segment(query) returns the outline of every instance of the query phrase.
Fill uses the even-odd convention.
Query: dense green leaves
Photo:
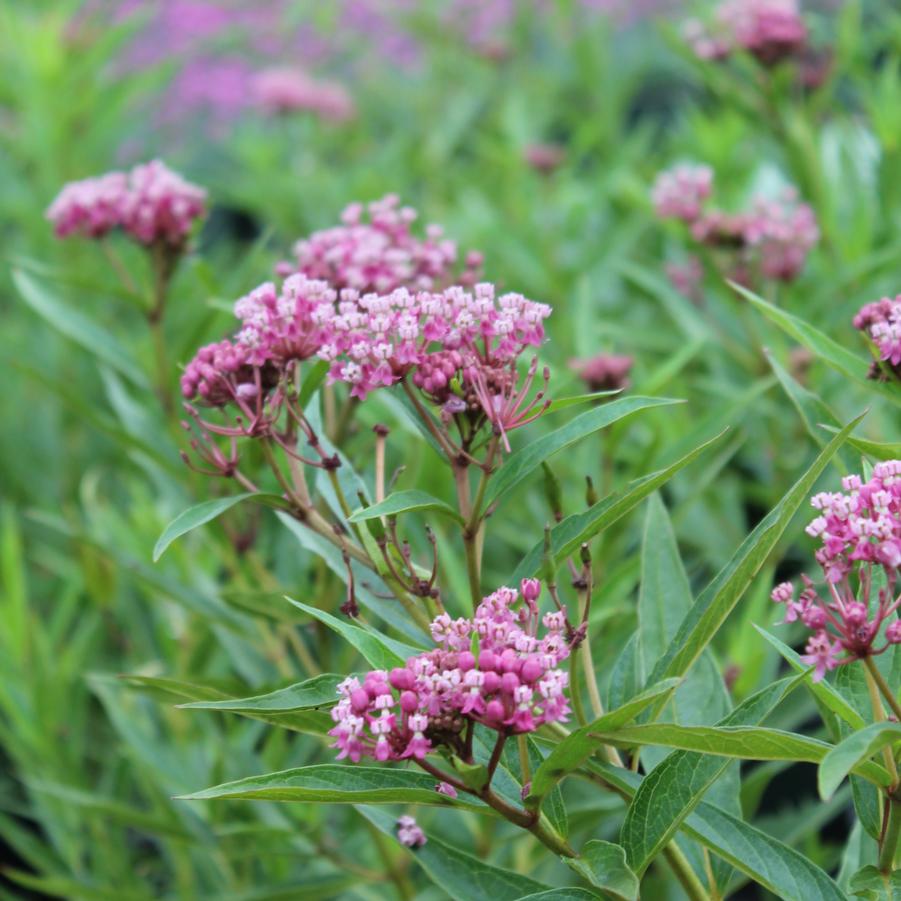
[[[624,516],[681,470],[693,462],[723,437],[724,431],[665,468],[636,480],[621,491],[614,493],[595,504],[585,512],[566,517],[550,531],[552,554],[557,565],[586,542]],[[529,552],[518,566],[514,575],[514,581],[535,575],[540,571],[544,550],[544,542],[538,542]]]
[[[901,724],[893,722],[879,722],[870,725],[850,735],[831,749],[821,762],[818,771],[818,786],[821,797],[825,800],[831,796],[845,777],[853,771],[861,772],[861,765],[882,748],[901,740]]]
[[[545,461],[565,448],[627,416],[644,409],[675,404],[683,401],[665,398],[655,398],[634,396],[619,399],[587,411],[556,430],[534,441],[512,454],[496,472],[487,490],[484,501],[485,509],[496,503]]]
[[[882,874],[874,865],[869,865],[862,868],[852,876],[849,886],[849,892],[853,897],[861,898],[865,901],[899,901],[901,897],[901,870],[896,870],[889,874]]]
[[[740,598],[773,549],[795,513],[810,493],[814,484],[840,446],[863,416],[858,416],[829,442],[811,466],[782,499],[743,542],[729,562],[699,597],[685,618],[667,652],[655,667],[649,678],[652,683],[668,677],[683,675],[703,651]]]
[[[625,901],[637,901],[639,890],[639,879],[626,863],[625,852],[621,846],[604,841],[594,840],[587,843],[582,849],[578,858],[567,860],[568,864],[606,894],[613,898]]]
[[[545,796],[558,781],[582,765],[597,749],[603,740],[598,734],[607,730],[613,730],[632,720],[656,701],[671,694],[678,684],[678,680],[668,680],[652,687],[628,701],[622,706],[606,714],[585,726],[573,732],[555,746],[533,775],[530,792],[526,799],[526,805],[537,809]]]

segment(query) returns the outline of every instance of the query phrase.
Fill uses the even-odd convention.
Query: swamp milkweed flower
[[[286,114],[294,112],[310,112],[324,120],[335,122],[343,122],[351,119],[357,114],[353,100],[344,87],[336,82],[316,79],[302,70],[289,67],[274,67],[259,71],[251,78],[251,94],[255,102],[266,112],[273,114]]]
[[[880,362],[874,363],[869,374],[871,378],[885,380],[889,374],[901,379],[901,294],[892,299],[887,297],[864,305],[854,317],[853,326],[864,333],[874,345]]]
[[[827,671],[855,660],[880,654],[894,644],[901,643],[901,621],[894,616],[901,602],[898,592],[898,571],[901,564],[901,460],[876,463],[871,478],[865,483],[858,474],[842,479],[843,492],[823,492],[811,498],[811,505],[821,513],[806,528],[807,533],[823,542],[815,555],[825,575],[825,600],[817,591],[811,579],[802,575],[804,586],[797,599],[791,582],[780,583],[772,592],[773,601],[785,606],[785,622],[801,621],[812,633],[802,660],[815,667],[814,681],[819,681]]]
[[[524,579],[520,591],[504,586],[482,600],[472,619],[453,619],[444,612],[431,622],[431,634],[438,648],[409,658],[404,666],[387,671],[373,670],[360,679],[351,676],[338,686],[340,700],[332,710],[334,747],[339,750],[338,759],[348,758],[355,763],[367,756],[379,761],[411,759],[418,762],[444,747],[463,760],[471,760],[474,725],[478,723],[504,735],[528,733],[546,723],[566,721],[570,708],[565,694],[569,674],[558,666],[570,654],[572,639],[567,639],[565,617],[561,610],[541,617],[537,605],[540,583]],[[544,624],[544,635],[538,636],[539,620]],[[440,784],[437,791],[449,794]]]

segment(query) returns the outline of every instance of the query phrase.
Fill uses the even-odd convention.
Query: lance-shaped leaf
[[[614,389],[612,390],[601,391],[555,399],[550,402],[544,415],[549,415],[555,412],[575,406],[611,397],[621,393],[623,389]]]
[[[824,741],[776,729],[754,726],[685,726],[668,723],[652,723],[624,727],[609,731],[592,731],[591,735],[598,740],[622,748],[649,745],[657,745],[707,754],[751,760],[779,760],[818,763],[837,747]],[[884,768],[865,759],[851,765],[854,771],[880,785],[889,785],[892,779]]]
[[[828,874],[802,854],[751,825],[711,804],[702,801],[680,824],[683,833],[699,842],[753,880],[786,901],[847,901],[846,896]],[[625,769],[604,764],[592,763],[590,768],[606,782],[627,797],[634,796],[642,784],[642,777]]]
[[[421,490],[404,490],[392,494],[384,500],[365,508],[356,510],[349,518],[350,522],[355,522],[416,511],[435,511],[463,524],[463,517],[449,505]]]
[[[165,551],[176,539],[198,527],[211,521],[241,502],[251,499],[255,502],[279,509],[287,509],[289,505],[281,495],[255,492],[247,492],[238,495],[206,501],[191,507],[181,513],[167,525],[154,546],[153,553],[153,561],[157,562]]]
[[[183,708],[231,711],[247,713],[258,712],[280,712],[301,710],[326,706],[336,703],[338,699],[337,686],[347,677],[334,674],[321,674],[310,679],[266,694],[243,698],[234,698],[219,700],[204,700],[178,705]]]
[[[568,516],[550,530],[551,547],[555,564],[558,565],[587,541],[623,517],[681,470],[694,461],[724,436],[725,430],[668,466],[634,481],[621,491],[613,493],[582,513]],[[519,564],[513,578],[514,585],[522,578],[535,576],[541,569],[544,551],[544,541],[537,543]]]
[[[605,730],[613,730],[627,723],[656,701],[671,694],[679,684],[679,680],[668,680],[650,688],[621,706],[572,733],[556,745],[534,773],[529,794],[525,800],[526,806],[534,809],[539,806],[546,795],[560,780],[583,764],[598,748],[602,742],[594,733]]]
[[[495,866],[461,851],[433,835],[427,833],[426,844],[409,850],[412,858],[438,888],[442,896],[452,898],[456,901],[518,901],[524,897],[547,890],[549,886],[517,873]],[[356,809],[383,833],[396,839],[397,830],[395,817],[382,810],[361,805]]]
[[[838,716],[854,729],[863,729],[867,723],[857,710],[826,680],[815,682],[808,678],[804,683],[810,692],[829,710]],[[804,663],[796,652],[770,633],[754,623],[755,629],[777,650],[797,673],[812,673],[815,668]]]
[[[565,860],[567,864],[596,887],[603,890],[604,894],[620,901],[637,901],[639,890],[639,879],[627,864],[624,849],[619,845],[604,841],[594,840],[589,842],[582,848],[578,858]]]
[[[878,722],[870,725],[859,731],[853,733],[832,748],[823,759],[818,769],[818,786],[821,797],[826,800],[830,797],[845,777],[853,771],[860,771],[860,767],[871,757],[883,748],[901,740],[901,724],[893,722]]]
[[[134,362],[134,354],[125,349],[112,334],[79,311],[72,309],[57,297],[31,274],[21,269],[13,269],[12,274],[14,284],[27,304],[53,328],[82,347],[140,387],[149,388],[149,383],[146,376]]]
[[[817,480],[846,438],[865,414],[860,414],[829,442],[810,467],[764,519],[757,526],[741,545],[727,564],[698,598],[687,614],[663,658],[656,665],[649,679],[652,684],[665,678],[682,676],[698,658],[734,607],[766,560],[798,509],[810,493]]]
[[[596,901],[597,895],[590,891],[576,887],[564,887],[540,892],[522,897],[519,901]]]
[[[701,801],[705,793],[725,771],[729,763],[727,759],[676,750],[654,768],[641,784],[630,805],[621,829],[620,840],[626,850],[630,866],[640,874],[671,839],[683,821]],[[766,687],[745,700],[718,723],[722,726],[755,724],[762,721],[800,681],[800,677],[782,680]]]
[[[512,454],[498,470],[489,484],[484,501],[485,509],[496,503],[546,460],[580,440],[640,410],[685,402],[677,399],[643,397],[638,396],[619,399],[581,414],[560,428],[534,441]]]
[[[491,808],[476,799],[462,795],[456,800],[435,791],[435,778],[425,773],[383,766],[325,764],[298,768],[237,780],[179,797],[178,800],[260,800],[294,802],[360,804],[422,804],[463,808],[493,814]]]
[[[285,598],[292,604],[327,625],[343,637],[360,652],[363,657],[375,668],[389,670],[398,666],[403,666],[407,658],[419,654],[419,650],[375,631],[367,629],[344,620],[339,619],[324,611],[290,598]]]
[[[861,898],[865,901],[899,901],[901,897],[901,870],[896,870],[889,874],[882,874],[877,867],[872,865],[867,865],[856,872],[851,878],[849,884],[849,893],[856,898]]]

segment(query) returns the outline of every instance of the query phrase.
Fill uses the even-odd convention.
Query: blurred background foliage
[[[901,17],[890,3],[850,2],[808,9],[814,38],[832,53],[828,77],[814,91],[760,78],[747,60],[727,69],[696,61],[679,36],[682,5],[578,3],[252,3],[8,0],[0,8],[0,222],[2,249],[0,357],[7,371],[1,432],[0,599],[0,832],[9,860],[0,897],[303,899],[391,897],[384,860],[424,898],[443,898],[357,809],[262,803],[184,803],[171,797],[240,776],[332,759],[320,739],[246,719],[174,707],[192,699],[258,694],[322,671],[351,672],[360,658],[282,598],[283,594],[335,611],[344,596],[339,577],[268,511],[240,508],[180,541],[154,566],[150,551],[165,524],[186,506],[230,489],[192,474],[179,460],[180,430],[155,399],[153,350],[142,313],[119,286],[94,242],[55,240],[43,212],[64,182],[158,156],[210,192],[212,212],[176,279],[165,325],[169,393],[176,398],[178,371],[199,345],[229,332],[231,302],[268,277],[299,236],[335,222],[346,203],[397,193],[466,248],[483,250],[489,279],[555,307],[544,349],[555,397],[584,392],[569,362],[607,352],[634,356],[630,391],[686,400],[618,424],[552,461],[567,514],[584,508],[586,474],[602,495],[686,453],[726,427],[726,438],[664,491],[693,588],[701,588],[829,437],[825,428],[872,407],[857,435],[877,443],[900,440],[896,398],[866,385],[866,351],[849,322],[861,303],[897,291],[901,236]],[[712,275],[695,303],[669,285],[664,266],[685,256],[682,232],[654,219],[648,191],[658,171],[684,159],[710,164],[727,207],[737,208],[760,187],[792,183],[816,211],[823,237],[798,281],[769,291],[768,301],[814,325],[860,359],[858,383],[812,354]],[[846,793],[827,805],[814,801],[803,769],[751,766],[745,813],[828,868],[837,868],[847,834]],[[592,613],[593,656],[605,686],[635,622],[642,516],[634,513],[605,533],[600,551],[604,575]],[[353,120],[336,124],[309,116],[265,117],[246,98],[248,74],[275,61],[301,66],[345,85],[358,109]],[[737,701],[778,672],[778,657],[750,626],[771,624],[771,564],[716,638],[716,666]],[[389,472],[401,467],[396,486],[446,491],[434,456],[391,400],[377,396],[360,411],[346,451],[364,477],[371,477],[371,426],[387,422]],[[484,584],[503,584],[552,516],[540,478],[532,478],[496,516]],[[509,825],[485,826],[458,813],[422,814],[438,832],[494,862],[555,884],[555,861],[534,862],[528,842],[507,842]],[[572,828],[599,838],[616,836],[622,803],[568,787]],[[460,548],[437,526],[450,609],[464,609],[466,590]],[[810,563],[801,528],[790,528],[775,560],[782,578]],[[813,704],[799,695],[780,710],[780,722],[795,729],[813,721]],[[141,252],[121,241],[115,247],[139,285],[150,278]],[[530,164],[527,149],[538,143],[560,148],[559,164],[544,172]],[[680,896],[650,874],[646,897]],[[417,549],[425,540],[414,516],[405,525]],[[850,448],[837,465],[859,466],[859,454]],[[518,442],[550,428],[548,416]]]

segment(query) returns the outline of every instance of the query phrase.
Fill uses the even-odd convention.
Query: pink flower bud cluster
[[[333,361],[330,378],[350,384],[352,396],[363,398],[375,388],[392,385],[416,366],[413,383],[440,404],[451,397],[451,381],[457,373],[475,383],[484,366],[498,368],[514,360],[528,346],[539,346],[544,338],[543,321],[552,313],[549,306],[510,292],[496,298],[494,285],[479,282],[471,293],[456,285],[440,293],[421,292],[416,295],[402,287],[387,295],[360,295],[350,289],[343,291],[333,322],[332,342],[323,347],[322,356]],[[502,391],[489,391],[492,396],[502,395]]]
[[[538,637],[540,582],[523,579],[521,593],[505,586],[483,599],[472,619],[453,619],[444,612],[432,622],[431,631],[438,648],[407,659],[406,665],[390,671],[370,671],[362,680],[350,676],[338,688],[340,699],[331,714],[336,726],[328,733],[334,737],[339,759],[348,758],[356,763],[365,756],[380,760],[421,759],[442,745],[463,756],[467,731],[476,722],[505,734],[530,733],[545,723],[566,721],[569,711],[567,697],[568,673],[558,667],[571,650],[564,635],[565,621],[561,611],[543,616],[545,635]]]
[[[853,326],[866,334],[878,350],[880,359],[897,377],[901,377],[901,294],[892,299],[887,297],[863,306],[853,319]],[[884,368],[875,366],[874,377],[884,377]]]
[[[54,225],[56,236],[65,237],[75,234],[87,237],[98,238],[119,227],[139,242],[146,245],[161,242],[173,247],[181,247],[195,220],[205,213],[207,192],[185,180],[157,159],[146,164],[136,166],[128,173],[116,172],[66,184],[47,211],[47,217]]]
[[[427,837],[413,816],[403,815],[397,821],[397,837],[400,843],[408,847],[416,847],[424,845],[427,841]]]
[[[482,262],[481,254],[472,252],[467,256],[462,271],[458,271],[458,253],[456,244],[443,236],[442,226],[428,225],[424,239],[412,234],[411,226],[418,214],[412,207],[399,207],[399,198],[392,194],[364,206],[358,203],[349,205],[342,214],[342,225],[319,231],[295,244],[293,251],[296,261],[279,263],[278,271],[281,276],[297,270],[311,278],[324,280],[337,289],[351,288],[362,293],[388,293],[399,287],[407,287],[413,290],[427,290],[452,284],[472,284],[477,280]]]
[[[590,391],[594,392],[624,389],[629,385],[628,377],[634,362],[633,357],[626,355],[601,354],[589,359],[583,360],[570,360],[570,366],[583,379]]]
[[[309,112],[325,120],[333,122],[342,122],[352,119],[356,113],[355,103],[343,86],[335,82],[317,79],[302,70],[288,67],[273,67],[256,72],[251,81],[251,94],[255,102],[266,112],[272,114],[284,114],[294,112]]]
[[[763,65],[771,66],[785,59],[800,56],[807,46],[808,32],[796,0],[727,0],[718,6],[709,24],[696,20],[687,21],[682,33],[699,59],[721,60],[740,50],[750,53]]]
[[[727,254],[727,275],[738,281],[747,282],[757,273],[764,278],[785,281],[792,281],[800,274],[809,253],[819,240],[819,229],[812,208],[799,201],[795,189],[788,188],[777,198],[755,197],[748,211],[729,213],[717,208],[707,207],[705,203],[712,193],[712,176],[708,167],[683,165],[659,174],[652,190],[652,198],[657,215],[663,219],[676,219],[688,225],[692,239],[696,242]]]
[[[858,474],[843,478],[843,492],[823,492],[811,498],[811,505],[821,513],[806,528],[807,533],[823,542],[815,556],[826,577],[827,599],[820,598],[809,577],[802,576],[804,587],[796,601],[793,586],[788,582],[778,585],[772,593],[773,602],[785,605],[785,622],[801,621],[812,632],[803,661],[816,667],[814,678],[818,681],[826,672],[844,663],[870,655],[880,654],[893,644],[901,643],[901,621],[893,617],[901,602],[901,596],[895,597],[901,556],[901,460],[878,462],[869,481],[864,482]],[[877,589],[874,583],[874,568],[882,571],[886,583]],[[884,624],[884,645],[874,648]],[[850,580],[857,568],[856,591]]]

